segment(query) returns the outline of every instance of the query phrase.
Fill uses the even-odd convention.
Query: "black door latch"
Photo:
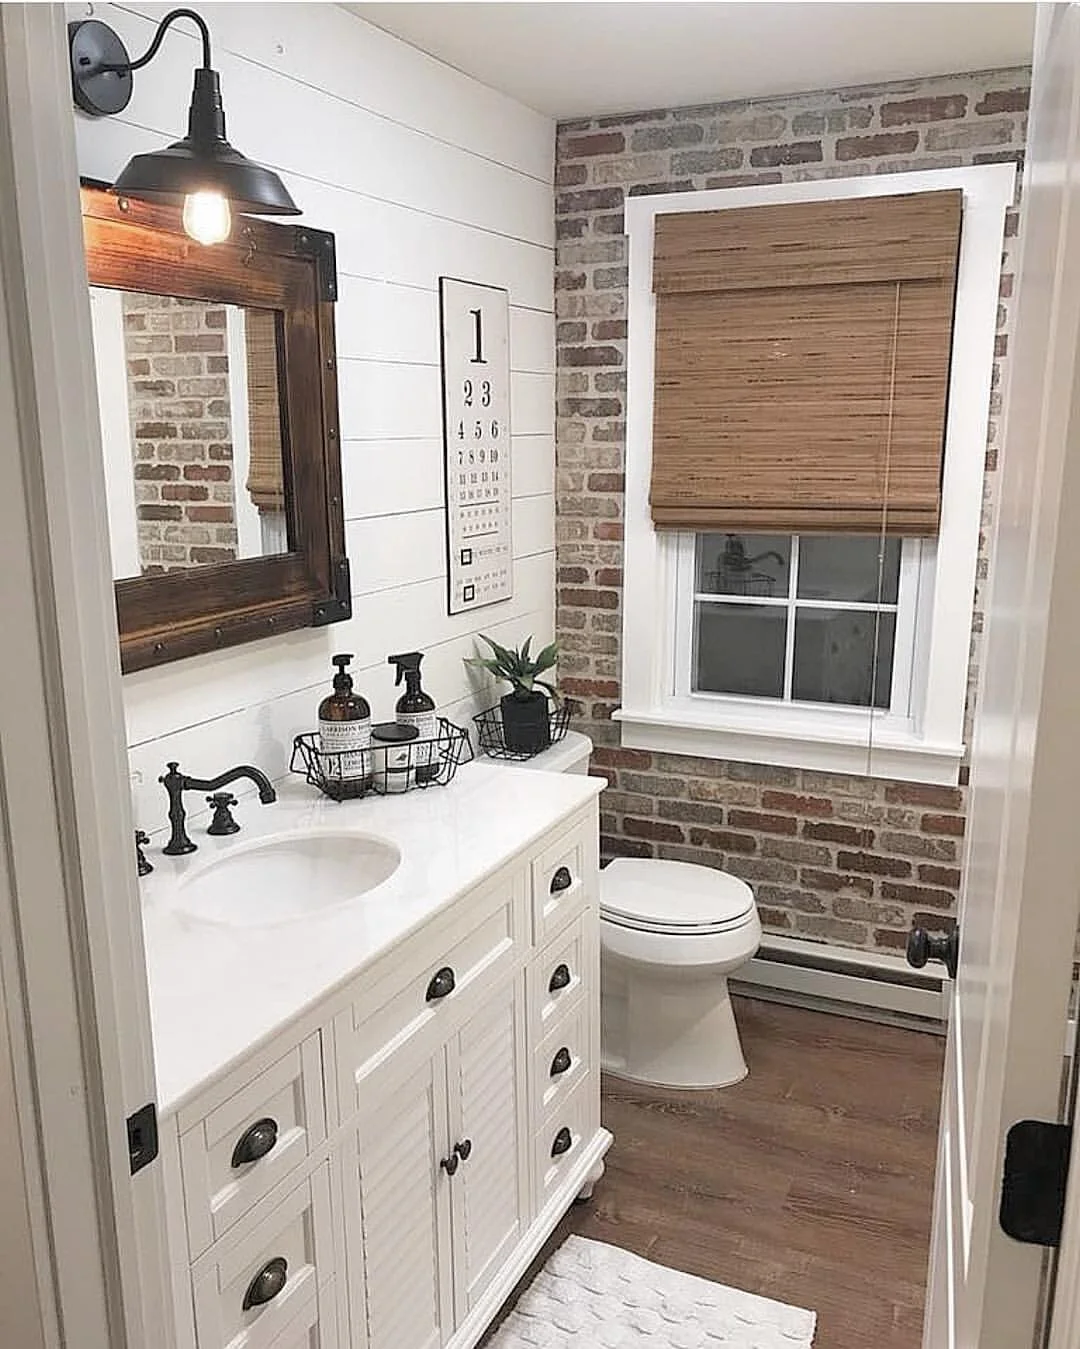
[[[999,1222],[1006,1234],[1020,1242],[1055,1247],[1060,1246],[1072,1136],[1072,1125],[1025,1119],[1013,1125],[1007,1133]]]
[[[159,1149],[158,1124],[155,1102],[150,1102],[137,1111],[127,1119],[127,1131],[131,1174],[133,1175],[158,1157]]]

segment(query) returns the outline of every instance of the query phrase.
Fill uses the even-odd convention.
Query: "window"
[[[867,536],[785,535],[698,533],[681,545],[679,564],[679,621],[676,694],[707,699],[731,697],[849,708],[873,708],[898,717],[908,718],[922,550],[921,540],[879,539]]]
[[[629,254],[627,442],[622,664],[621,742],[632,748],[954,785],[964,753],[963,732],[1004,218],[1013,194],[1015,171],[1010,164],[634,198],[626,202]],[[958,190],[963,194],[943,454],[933,476],[941,505],[902,511],[892,512],[892,497],[915,480],[885,476],[890,521],[880,538],[870,495],[859,519],[821,510],[812,521],[782,506],[783,478],[770,464],[765,430],[752,447],[761,480],[777,499],[761,511],[737,509],[748,458],[724,421],[725,467],[717,474],[699,431],[680,468],[678,434],[672,441],[665,483],[678,485],[677,474],[694,475],[713,492],[708,518],[657,520],[654,435],[658,377],[658,302],[653,275],[657,219],[682,213]],[[844,464],[838,461],[819,474],[821,483],[844,483]],[[941,520],[936,537],[918,513]]]

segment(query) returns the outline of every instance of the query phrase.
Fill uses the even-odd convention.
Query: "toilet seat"
[[[693,864],[654,859],[617,859],[601,872],[601,917],[606,922],[626,930],[680,937],[702,937],[734,931],[756,922],[754,894],[746,883],[727,873]]]

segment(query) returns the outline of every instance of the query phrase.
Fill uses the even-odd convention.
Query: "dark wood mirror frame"
[[[350,571],[345,551],[334,320],[337,289],[334,235],[302,226],[238,217],[230,240],[210,247],[196,243],[183,231],[179,210],[123,198],[83,181],[82,210],[88,278],[90,285],[279,310],[279,387],[284,411],[282,445],[290,542],[295,551],[116,581],[115,590],[122,669],[126,673],[295,629],[341,621],[351,616]]]

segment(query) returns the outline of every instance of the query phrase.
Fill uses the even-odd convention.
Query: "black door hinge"
[[[999,1222],[1006,1234],[1020,1242],[1056,1247],[1060,1244],[1064,1213],[1072,1134],[1072,1125],[1026,1120],[1014,1124],[1007,1133]]]
[[[158,1127],[156,1104],[150,1101],[127,1119],[127,1131],[131,1174],[134,1174],[157,1158],[159,1150]]]

